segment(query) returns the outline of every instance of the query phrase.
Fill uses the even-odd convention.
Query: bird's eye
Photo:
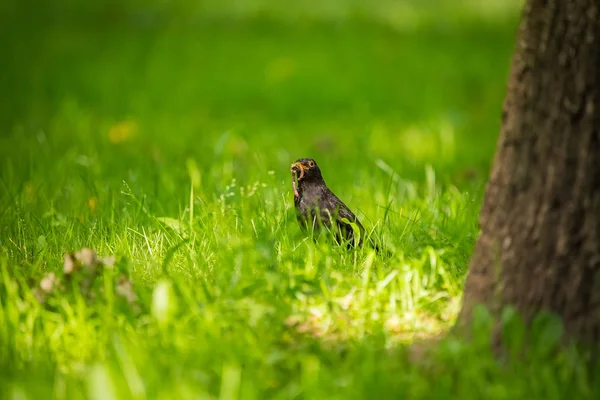
[[[314,161],[310,160],[308,163],[309,167],[314,167],[315,165]]]

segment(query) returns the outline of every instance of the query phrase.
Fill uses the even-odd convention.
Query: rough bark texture
[[[550,310],[562,317],[568,334],[571,338],[594,343],[600,339],[600,21],[598,0],[528,0],[523,13],[502,115],[502,130],[480,217],[481,235],[476,245],[466,283],[463,309],[458,323],[468,321],[474,306],[480,302],[496,312],[504,305],[513,305],[527,317],[541,310]]]

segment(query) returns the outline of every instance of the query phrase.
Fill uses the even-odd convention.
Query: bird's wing
[[[329,190],[328,194],[321,197],[319,206],[322,211],[321,212],[323,215],[323,210],[335,210],[336,214],[330,216],[336,219],[335,220],[337,225],[342,226],[346,228],[350,228],[347,221],[356,224],[362,232],[364,228],[358,219],[355,215],[334,193]],[[326,219],[324,214],[322,219]]]

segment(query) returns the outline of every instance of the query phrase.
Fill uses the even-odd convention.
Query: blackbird
[[[298,220],[303,231],[319,232],[323,226],[332,231],[337,243],[347,242],[349,246],[362,246],[365,229],[357,218],[343,202],[328,188],[324,180],[320,169],[314,159],[307,158],[301,158],[291,165],[292,179],[294,194],[294,201]],[[357,237],[355,228],[361,234]]]

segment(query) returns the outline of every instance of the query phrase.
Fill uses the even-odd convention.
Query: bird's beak
[[[294,171],[304,173],[302,172],[308,170],[308,167],[304,166],[301,162],[296,162],[291,165],[291,171],[294,172]]]
[[[291,171],[294,176],[298,171],[300,174],[300,175],[297,179],[299,180],[303,178],[304,176],[304,171],[308,170],[308,167],[304,166],[301,162],[296,162],[291,165]]]

